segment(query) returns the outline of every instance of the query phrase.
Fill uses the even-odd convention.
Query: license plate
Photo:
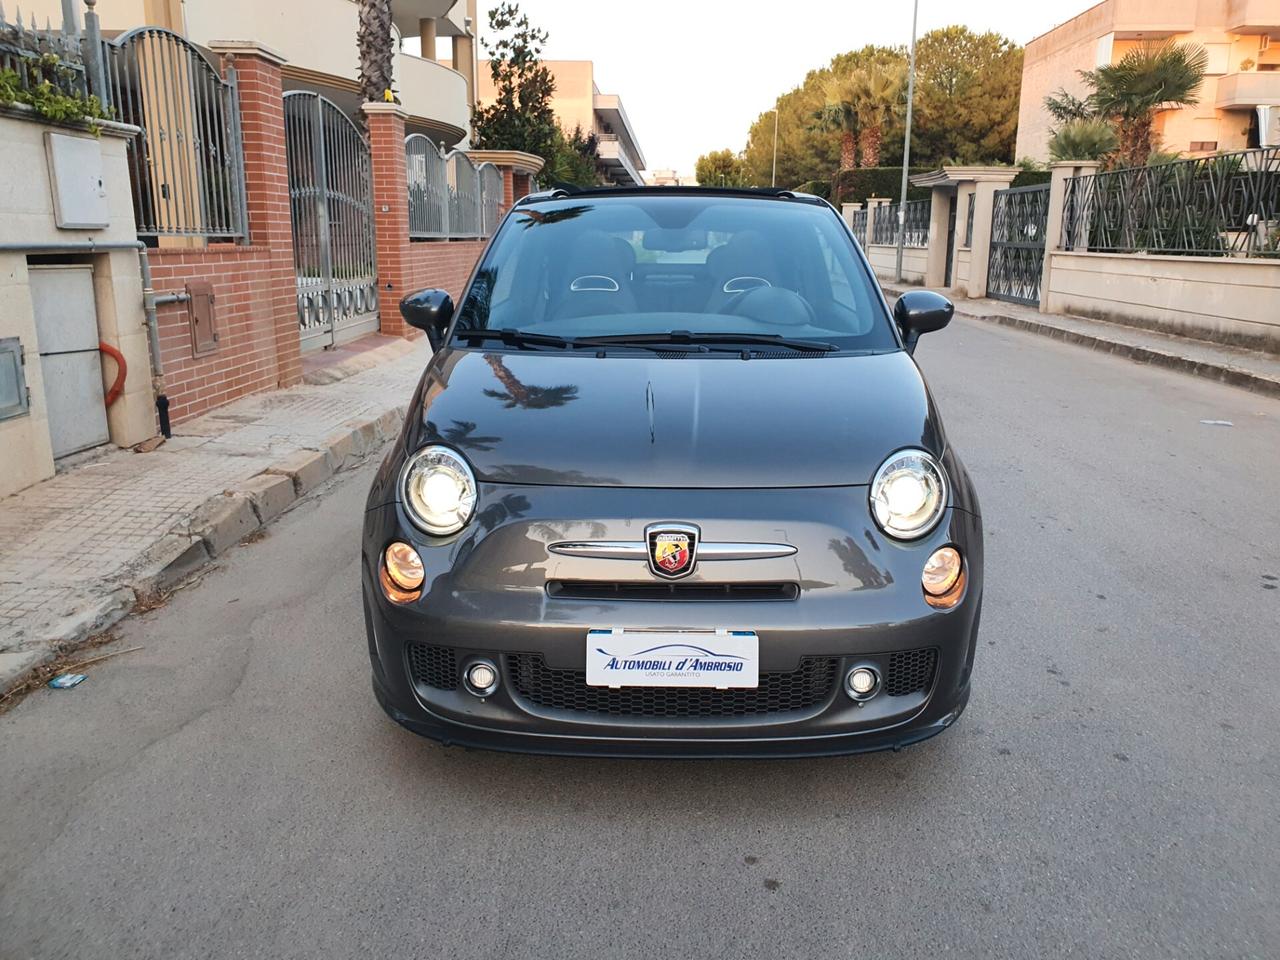
[[[630,687],[698,687],[722,689],[758,687],[759,637],[751,631],[657,632],[600,629],[589,631],[586,644],[586,679],[588,685],[613,688]]]

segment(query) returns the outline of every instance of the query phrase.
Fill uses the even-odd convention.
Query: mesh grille
[[[598,581],[550,581],[547,586],[549,596],[565,599],[599,600],[604,599],[628,600],[729,601],[756,600],[795,600],[799,594],[799,586],[793,583],[713,584],[689,582],[669,583],[660,582],[626,583]]]
[[[884,691],[888,696],[901,696],[929,690],[932,685],[937,659],[937,650],[933,648],[891,653],[885,658]]]
[[[455,652],[452,648],[423,644],[414,644],[409,647],[409,659],[412,679],[415,683],[443,690],[456,690],[459,682],[457,662]]]
[[[625,688],[616,690],[586,685],[585,671],[550,669],[540,655],[510,655],[508,659],[511,682],[518,693],[528,701],[545,708],[619,716],[674,718],[724,718],[766,715],[801,710],[819,705],[829,697],[837,677],[839,662],[836,658],[804,658],[798,670],[786,673],[762,673],[756,689],[719,690],[702,688]]]

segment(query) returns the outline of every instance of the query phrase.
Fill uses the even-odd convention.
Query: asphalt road
[[[147,649],[98,666],[75,692],[40,691],[0,721],[0,957],[463,957],[1276,957],[1280,951],[1280,711],[1275,698],[1280,628],[1280,402],[1011,331],[961,322],[922,343],[920,358],[981,494],[988,537],[986,605],[971,707],[952,731],[901,753],[815,761],[664,762],[549,759],[454,751],[418,739],[387,721],[371,696],[358,598],[357,531],[370,468],[341,480],[325,499],[304,504],[166,607],[124,626],[121,643]]]

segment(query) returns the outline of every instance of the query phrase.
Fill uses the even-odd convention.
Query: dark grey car
[[[898,747],[935,735],[957,719],[968,699],[982,595],[982,536],[978,502],[911,354],[918,335],[947,325],[952,305],[934,293],[908,292],[890,312],[852,233],[826,202],[785,192],[653,189],[539,193],[515,205],[482,258],[457,310],[441,290],[406,297],[401,310],[436,346],[398,442],[378,473],[368,499],[363,538],[363,598],[375,693],[390,716],[413,731],[450,743],[509,750],[606,755],[818,755]]]

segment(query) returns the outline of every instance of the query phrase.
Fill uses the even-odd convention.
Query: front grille
[[[412,644],[409,648],[409,659],[411,675],[415,684],[427,686],[442,690],[456,690],[459,682],[459,674],[455,649],[425,644]]]
[[[885,693],[890,696],[901,696],[928,691],[932,686],[937,660],[937,651],[935,647],[893,653],[881,658],[886,663],[883,680]]]
[[[563,599],[599,600],[694,601],[795,600],[799,595],[799,586],[793,583],[718,584],[684,582],[674,583],[654,582],[550,581],[547,586],[548,596]]]
[[[791,672],[761,673],[756,689],[660,688],[636,687],[617,689],[587,686],[585,671],[550,669],[540,655],[521,654],[508,656],[509,680],[521,697],[541,707],[561,710],[617,716],[667,718],[727,718],[768,715],[802,710],[820,705],[830,696],[838,677],[839,660],[835,658],[808,657],[801,660],[799,669]]]

